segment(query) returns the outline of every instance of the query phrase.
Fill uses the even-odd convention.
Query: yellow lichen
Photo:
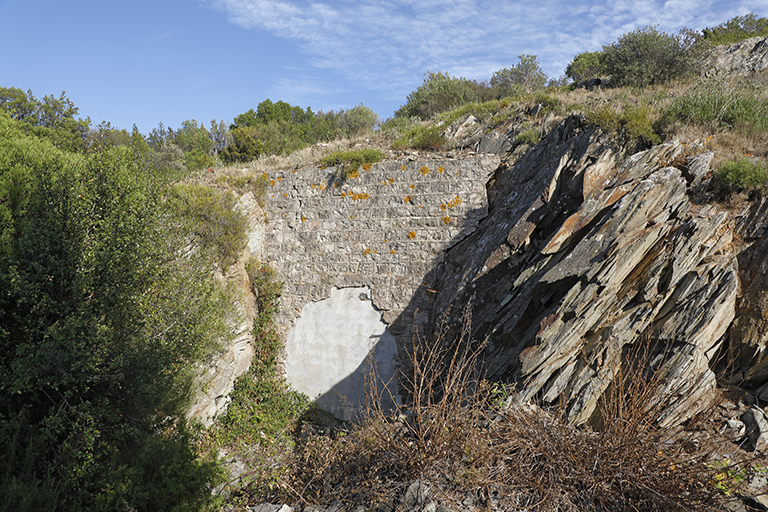
[[[410,231],[407,236],[411,239],[414,239],[416,237],[416,233],[414,231]]]
[[[302,222],[304,222],[308,219],[304,216],[302,216],[301,219]]]
[[[445,171],[444,167],[440,166],[439,168],[438,166],[438,171],[439,173],[443,173]]]
[[[395,249],[391,249],[390,252],[390,254],[394,255],[395,253],[396,255],[396,251]]]
[[[282,181],[283,178],[282,177],[278,177],[277,180],[278,182]]]
[[[371,249],[370,248],[366,248],[363,252],[364,255],[367,255],[371,253]]]
[[[403,197],[403,202],[407,204],[407,203],[411,203],[413,198],[411,195],[410,195]]]
[[[355,170],[350,173],[349,174],[349,178],[356,179],[359,177],[359,174],[357,170]]]
[[[274,179],[271,179],[269,183],[270,187],[274,187],[276,183]]]
[[[342,198],[345,198],[346,196],[346,192],[342,192],[341,195]]]
[[[445,224],[449,224],[450,220],[450,217],[448,216],[444,216],[443,218],[442,216],[442,220]]]
[[[361,167],[366,171],[370,171],[371,167],[372,169],[372,164],[368,163],[370,164],[365,164]]]
[[[412,191],[415,187],[415,185],[414,184],[410,184],[409,186]]]
[[[401,171],[405,171],[406,170],[406,166],[405,165],[401,165]]]
[[[312,183],[311,186],[312,189],[316,189],[317,187],[318,186],[314,183]]]
[[[334,187],[337,188],[339,188],[340,184],[339,186],[339,183],[334,183]]]
[[[445,211],[447,207],[446,204],[441,204],[440,207],[441,210]]]
[[[429,169],[427,166],[423,166],[420,170],[420,172],[422,175],[426,175],[429,173]]]
[[[396,181],[395,180],[394,178],[389,178],[389,180],[388,180],[390,184],[392,184]]]

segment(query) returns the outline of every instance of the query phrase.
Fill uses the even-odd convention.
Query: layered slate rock
[[[677,424],[707,405],[716,380],[709,364],[721,346],[735,314],[739,286],[738,265],[733,248],[733,227],[728,214],[714,205],[693,205],[687,193],[696,179],[688,170],[700,166],[701,149],[673,141],[625,158],[622,149],[593,129],[585,127],[581,118],[572,115],[551,132],[543,142],[511,166],[496,175],[496,199],[476,232],[449,251],[437,288],[436,315],[471,304],[474,337],[490,341],[486,357],[489,377],[519,383],[521,400],[539,398],[547,402],[566,401],[571,422],[597,421],[599,398],[619,374],[633,371],[639,354],[643,354],[670,405],[657,420],[665,424]]]

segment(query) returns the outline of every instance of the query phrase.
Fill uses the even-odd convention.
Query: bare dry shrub
[[[261,498],[307,506],[325,504],[340,500],[347,505],[381,505],[404,509],[403,495],[416,482],[429,488],[431,501],[456,508],[537,511],[600,511],[717,510],[719,497],[712,483],[713,469],[705,464],[704,456],[690,456],[676,440],[677,430],[660,427],[657,420],[675,392],[659,397],[658,388],[664,385],[664,355],[638,343],[643,349],[626,357],[603,398],[595,429],[567,424],[565,406],[547,410],[533,404],[515,403],[515,396],[507,397],[505,386],[484,381],[479,370],[483,344],[470,341],[468,318],[459,340],[447,340],[443,330],[430,340],[417,338],[408,356],[409,372],[399,380],[409,396],[408,406],[396,405],[394,411],[384,410],[378,397],[389,392],[389,385],[376,380],[375,368],[369,377],[369,404],[359,424],[330,436],[308,435],[299,440],[290,471]]]

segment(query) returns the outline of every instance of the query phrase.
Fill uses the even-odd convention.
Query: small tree
[[[576,83],[596,77],[604,73],[604,69],[601,62],[601,52],[584,52],[575,56],[573,60],[567,67],[565,71],[566,76],[570,78]]]
[[[540,66],[536,55],[530,55],[524,54],[519,56],[519,62],[514,66],[496,71],[491,79],[491,86],[497,88],[500,92],[500,97],[508,96],[514,93],[516,89],[521,89],[527,92],[534,90],[543,88],[547,80],[547,76],[543,71]]]
[[[620,86],[644,87],[689,75],[698,68],[698,57],[695,42],[689,35],[689,31],[683,31],[677,36],[657,31],[652,25],[623,35],[616,41],[603,47],[601,63],[606,72],[611,75],[614,84]]]
[[[424,76],[424,82],[419,88],[408,95],[406,104],[395,112],[395,117],[418,117],[422,119],[427,119],[436,114],[467,103],[478,100],[469,81],[463,78],[452,77],[447,73],[438,72],[434,73],[428,71]]]

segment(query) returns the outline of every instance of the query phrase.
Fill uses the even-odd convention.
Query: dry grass
[[[409,374],[400,376],[410,398],[408,407],[398,406],[393,412],[382,409],[376,397],[389,389],[371,374],[368,407],[359,424],[329,435],[317,435],[306,428],[299,440],[290,467],[280,480],[260,488],[256,500],[292,503],[299,506],[326,504],[339,500],[349,507],[383,505],[399,510],[408,508],[405,497],[415,484],[429,490],[430,500],[459,510],[598,511],[718,510],[719,494],[711,483],[715,471],[706,465],[703,457],[686,454],[682,444],[673,442],[679,432],[659,427],[653,420],[667,404],[654,395],[659,385],[649,368],[651,351],[630,357],[632,369],[616,375],[601,404],[601,422],[597,430],[568,425],[564,407],[546,410],[532,404],[510,405],[515,399],[507,396],[505,386],[488,383],[478,371],[483,346],[470,340],[467,322],[461,338],[451,343],[440,335],[430,341],[417,339],[409,355]]]

